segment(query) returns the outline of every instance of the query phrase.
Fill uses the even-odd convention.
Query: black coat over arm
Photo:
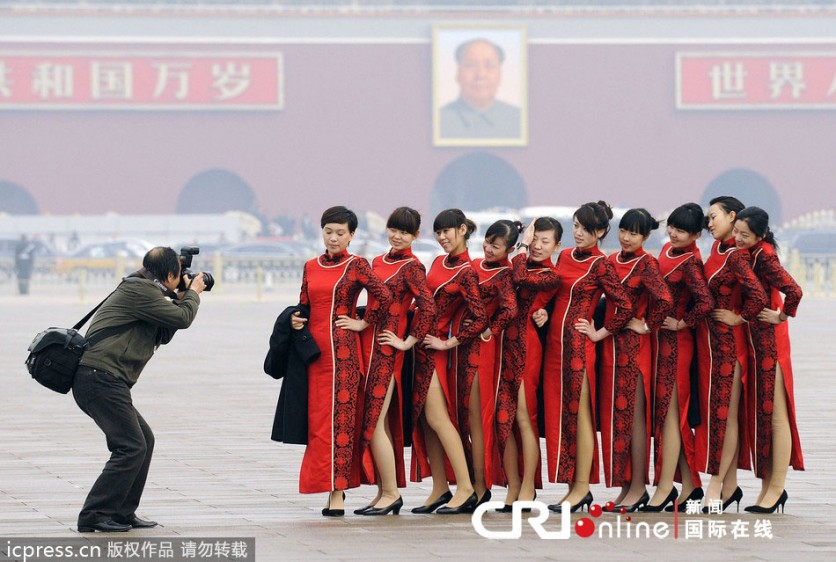
[[[307,444],[308,422],[308,389],[307,366],[320,357],[321,353],[307,326],[301,330],[293,330],[290,320],[293,313],[299,311],[302,317],[309,318],[309,310],[307,306],[298,305],[287,308],[277,317],[269,343],[269,350],[264,362],[265,373],[276,379],[283,379],[273,424],[271,440],[293,444]]]

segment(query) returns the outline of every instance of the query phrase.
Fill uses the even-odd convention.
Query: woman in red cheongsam
[[[595,344],[586,335],[592,331],[589,323],[602,292],[616,306],[616,312],[603,326],[611,333],[625,327],[632,316],[632,305],[613,267],[597,246],[609,230],[612,210],[604,201],[583,204],[573,215],[573,232],[576,248],[563,250],[558,258],[557,271],[561,278],[547,339],[544,372],[544,400],[548,471],[549,481],[569,483],[569,490],[559,503],[548,506],[553,511],[560,512],[562,502],[569,502],[573,511],[590,505],[593,499],[589,487],[590,483],[597,483],[599,478],[594,413],[595,395]]]
[[[705,512],[721,501],[723,511],[734,501],[738,507],[743,492],[737,485],[737,468],[750,468],[745,427],[744,409],[740,407],[748,354],[744,321],[753,321],[766,305],[766,296],[752,269],[749,252],[735,247],[733,227],[736,216],[743,208],[743,204],[734,197],[724,196],[710,200],[707,228],[715,239],[710,255],[705,264],[705,273],[716,308],[710,313],[710,318],[698,325],[697,335],[700,377],[700,425],[695,428],[695,456],[698,469],[711,475],[708,488],[705,493]]]
[[[486,230],[483,246],[484,258],[473,260],[472,265],[478,276],[480,293],[489,322],[488,327],[468,344],[460,348],[458,371],[459,389],[458,403],[462,437],[466,446],[470,445],[470,455],[474,478],[473,482],[478,498],[477,506],[490,500],[490,490],[495,474],[501,478],[500,458],[494,444],[494,425],[496,402],[496,380],[502,363],[505,329],[517,313],[517,304],[513,286],[511,264],[508,255],[514,249],[522,224],[500,219]],[[476,365],[471,363],[470,357],[477,357]]]
[[[542,489],[540,451],[537,416],[537,394],[542,363],[542,346],[537,328],[546,324],[546,314],[543,308],[552,298],[560,281],[550,257],[560,245],[563,229],[559,222],[551,217],[541,217],[532,222],[524,232],[519,254],[512,260],[514,285],[517,289],[517,314],[505,330],[505,341],[496,399],[496,443],[508,484],[505,506],[499,510],[510,513],[514,500],[531,501],[536,499],[536,489]]]
[[[661,275],[656,259],[641,247],[652,231],[660,225],[645,209],[629,209],[619,222],[619,242],[622,250],[608,257],[632,305],[632,317],[626,328],[611,334],[604,327],[588,334],[592,341],[601,341],[601,359],[599,368],[600,422],[605,481],[608,487],[621,486],[621,492],[614,502],[615,508],[633,512],[647,504],[650,499],[646,489],[649,478],[648,464],[649,455],[652,358],[650,332],[660,326],[672,308],[672,297]],[[604,324],[608,323],[616,315],[616,303],[606,298]]]
[[[359,335],[350,329],[359,294],[365,288],[375,300],[367,309],[364,323],[378,323],[388,312],[391,294],[384,284],[374,273],[366,260],[348,253],[347,248],[357,227],[357,216],[344,206],[330,208],[323,213],[321,223],[326,253],[305,263],[299,303],[310,307],[309,321],[296,314],[290,319],[293,329],[302,329],[306,321],[322,356],[308,367],[308,439],[300,474],[300,493],[330,492],[328,506],[321,513],[326,516],[344,516],[344,490],[359,485],[358,463],[353,463],[358,401],[360,397],[362,372]]]
[[[788,497],[784,487],[789,464],[796,470],[805,470],[796,421],[789,336],[786,322],[789,316],[794,317],[802,295],[801,289],[781,265],[775,252],[776,244],[768,225],[769,217],[765,211],[756,207],[748,207],[737,214],[735,225],[735,240],[738,248],[751,251],[753,270],[771,301],[758,315],[757,320],[748,323],[750,357],[749,380],[746,391],[747,422],[756,476],[762,479],[762,488],[756,503],[746,508],[750,513],[773,513],[779,506],[783,509]]]
[[[436,321],[422,345],[416,346],[413,394],[413,435],[412,480],[418,481],[431,472],[434,487],[424,504],[413,509],[413,513],[431,513],[437,509],[442,514],[464,513],[473,508],[478,500],[471,482],[463,445],[457,428],[462,420],[457,420],[457,380],[456,371],[458,346],[477,337],[487,327],[487,317],[479,292],[478,277],[471,264],[465,243],[477,226],[458,209],[450,209],[440,212],[434,222],[433,228],[436,239],[446,254],[435,259],[427,276],[427,284],[434,297],[436,308]],[[456,495],[451,494],[448,485],[453,480],[457,485]],[[471,322],[466,325],[461,324],[466,313]]]
[[[705,218],[702,208],[697,203],[688,203],[676,208],[667,219],[667,230],[670,241],[663,247],[658,259],[660,270],[672,295],[674,308],[653,336],[654,371],[652,413],[654,442],[655,478],[656,492],[642,511],[674,511],[673,503],[679,498],[677,509],[684,512],[687,501],[700,501],[704,495],[700,478],[694,459],[694,437],[688,419],[691,396],[691,366],[694,353],[694,339],[693,328],[707,316],[714,307],[703,271],[702,258],[696,244],[704,226]],[[673,483],[676,478],[682,483],[681,494],[675,489]]]
[[[401,207],[392,212],[387,222],[387,232],[391,250],[373,260],[372,266],[376,275],[383,280],[393,295],[387,315],[382,322],[363,330],[361,337],[364,362],[367,374],[364,384],[364,407],[361,428],[360,455],[364,481],[378,484],[378,493],[368,506],[358,509],[354,513],[371,516],[398,513],[403,503],[397,488],[406,486],[403,451],[404,443],[402,416],[403,401],[401,374],[405,351],[422,341],[433,323],[435,312],[434,301],[426,283],[425,268],[411,251],[411,245],[418,236],[421,218],[417,211],[408,207]],[[414,301],[416,308],[411,324],[407,327],[407,312]]]

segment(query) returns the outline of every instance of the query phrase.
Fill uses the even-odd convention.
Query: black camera
[[[181,267],[181,274],[193,278],[196,274],[190,270],[192,263],[193,256],[199,254],[199,247],[195,246],[185,246],[181,248],[179,256]],[[214,285],[214,278],[210,273],[202,272],[205,287],[204,291],[210,291]],[[187,285],[182,277],[176,290],[181,291],[186,290]]]

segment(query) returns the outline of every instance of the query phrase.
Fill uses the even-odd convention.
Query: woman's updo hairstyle
[[[603,201],[590,202],[583,205],[574,213],[574,217],[584,229],[591,233],[595,233],[596,231],[603,230],[604,234],[598,239],[603,241],[610,229],[610,221],[613,217],[613,213],[610,205]]]
[[[560,242],[563,234],[563,228],[561,224],[558,220],[551,217],[539,217],[534,222],[534,228],[535,232],[541,232],[554,231],[555,242]]]
[[[769,227],[769,216],[766,211],[758,207],[751,206],[745,208],[736,214],[736,221],[745,221],[754,235],[773,246],[777,250],[778,246],[773,233]]]
[[[730,214],[734,211],[735,215],[744,209],[744,204],[738,199],[732,196],[719,196],[710,200],[709,207],[716,204],[722,208],[725,213]],[[708,229],[708,217],[705,218],[705,229]]]
[[[324,228],[326,224],[347,224],[349,232],[353,234],[356,230],[358,225],[358,219],[356,214],[352,211],[344,206],[334,206],[324,211],[321,218],[321,228]]]
[[[659,223],[645,208],[635,208],[627,211],[621,219],[619,224],[619,228],[632,232],[640,234],[644,237],[648,237],[651,231],[659,228]]]
[[[467,241],[471,234],[476,231],[477,226],[472,220],[468,219],[460,209],[452,208],[440,212],[436,217],[433,224],[433,232],[449,228],[459,228],[463,225],[466,225],[467,229],[464,236]]]
[[[702,209],[698,204],[691,202],[679,206],[671,212],[666,221],[666,225],[686,232],[692,235],[700,233],[705,225],[705,215]]]
[[[419,212],[409,207],[399,207],[391,213],[387,221],[386,227],[405,232],[417,237],[420,227],[421,221],[421,217]]]
[[[498,238],[504,240],[506,248],[512,248],[516,243],[520,234],[524,229],[521,221],[512,221],[503,219],[495,222],[488,228],[484,238],[488,243],[492,243]]]

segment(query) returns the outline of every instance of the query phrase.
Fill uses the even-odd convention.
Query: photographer
[[[154,437],[151,429],[133,405],[130,390],[158,346],[169,343],[177,329],[187,329],[194,319],[200,302],[199,293],[210,288],[213,281],[210,275],[201,273],[191,276],[183,272],[191,256],[179,256],[172,248],[158,247],[148,251],[143,260],[143,268],[125,278],[97,311],[86,337],[107,329],[109,334],[85,352],[80,361],[72,389],[76,403],[104,431],[111,456],[89,493],[78,518],[78,532],[113,532],[157,526],[156,522],[139,519],[135,512],[142,495],[153,451]]]

